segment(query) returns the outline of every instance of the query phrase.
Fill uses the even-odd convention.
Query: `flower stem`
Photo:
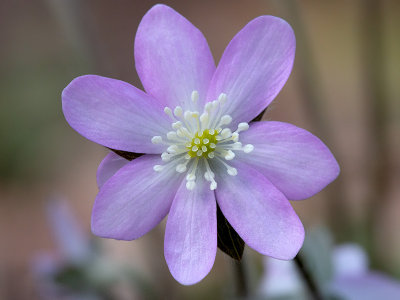
[[[298,254],[294,259],[294,261],[303,279],[306,284],[311,296],[313,300],[323,300],[322,294],[321,293],[316,283],[308,270],[304,264],[302,258]]]
[[[236,280],[237,294],[240,298],[246,298],[248,294],[248,283],[247,283],[244,265],[240,259],[240,261],[234,260],[234,264],[235,274]]]

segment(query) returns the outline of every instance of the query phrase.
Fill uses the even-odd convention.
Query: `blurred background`
[[[54,299],[57,293],[63,294],[65,299],[140,299],[148,297],[174,299],[216,299],[228,297],[235,286],[231,259],[219,251],[214,268],[201,283],[189,287],[181,286],[170,275],[163,256],[163,238],[165,221],[144,237],[132,242],[97,239],[90,232],[90,213],[97,192],[96,179],[97,166],[107,153],[106,149],[85,139],[68,126],[61,111],[61,91],[72,79],[82,74],[95,74],[123,80],[141,88],[134,66],[133,45],[135,33],[142,16],[156,1],[130,0],[1,0],[0,8],[0,299]],[[395,0],[340,1],[243,0],[195,1],[163,1],[182,14],[204,33],[217,63],[230,39],[245,25],[256,16],[269,14],[282,17],[292,25],[297,39],[297,50],[293,71],[286,85],[262,118],[291,123],[308,130],[321,138],[333,152],[341,167],[340,177],[323,191],[310,199],[293,204],[308,232],[323,227],[332,244],[355,242],[367,251],[372,269],[383,272],[394,278],[400,278],[400,29],[400,2]],[[251,289],[257,291],[264,270],[261,255],[246,247],[244,259]]]

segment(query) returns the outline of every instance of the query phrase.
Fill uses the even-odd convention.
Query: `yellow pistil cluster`
[[[197,132],[190,143],[187,143],[186,147],[188,150],[188,155],[193,158],[195,157],[199,157],[203,156],[205,158],[210,158],[214,157],[214,151],[216,147],[217,142],[217,138],[218,132],[213,129],[207,129],[201,132]]]

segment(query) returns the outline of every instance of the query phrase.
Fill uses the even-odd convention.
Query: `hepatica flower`
[[[295,38],[291,27],[282,19],[271,16],[258,17],[245,26],[228,45],[217,67],[207,43],[201,32],[186,19],[168,6],[156,4],[142,19],[135,38],[135,58],[136,68],[144,88],[144,92],[122,81],[91,75],[75,78],[63,91],[63,110],[68,123],[84,137],[111,149],[146,154],[130,162],[112,152],[102,162],[98,171],[99,192],[94,204],[92,216],[92,232],[98,236],[126,240],[137,239],[151,230],[168,214],[165,236],[165,258],[172,274],[181,284],[193,284],[204,278],[212,268],[217,250],[217,202],[225,217],[247,245],[263,254],[280,259],[291,259],[297,254],[304,238],[303,226],[288,200],[300,200],[314,195],[335,179],[339,172],[338,164],[327,147],[315,136],[295,126],[280,122],[250,122],[266,108],[284,85],[292,68],[295,52]]]

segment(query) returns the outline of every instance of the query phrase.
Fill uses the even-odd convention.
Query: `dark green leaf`
[[[125,151],[108,148],[109,149],[118,155],[130,161],[139,157],[145,154],[141,153],[136,153]]]
[[[234,259],[240,261],[242,257],[245,245],[244,241],[240,237],[225,217],[217,204],[217,227],[218,247],[219,249]]]

